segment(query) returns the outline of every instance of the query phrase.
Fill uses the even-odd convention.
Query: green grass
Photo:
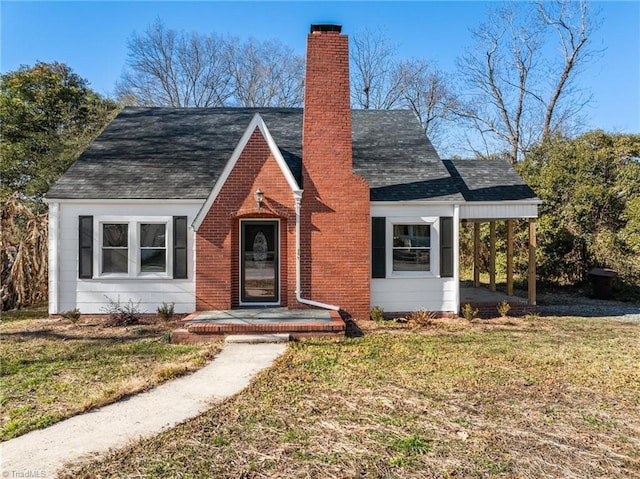
[[[174,345],[168,343],[170,324],[146,324],[122,328],[103,328],[98,325],[74,323],[64,320],[10,318],[8,322],[4,316],[0,325],[2,356],[0,367],[0,402],[3,412],[0,422],[0,440],[6,440],[36,429],[45,427],[70,416],[113,402],[126,395],[146,389],[156,384],[200,367],[219,350],[219,345],[195,346]]]
[[[364,337],[327,340],[312,339],[292,344],[289,351],[242,393],[177,428],[114,453],[105,460],[68,472],[66,477],[277,477],[362,477],[397,478],[450,477],[640,477],[640,326],[588,318],[535,318],[529,320],[513,319],[468,322],[437,319],[431,327],[418,331],[399,324],[362,323]]]
[[[40,319],[46,317],[48,314],[48,302],[43,302],[31,306],[20,309],[16,309],[8,311],[4,311],[0,312],[0,319],[3,321],[11,321],[33,319]]]

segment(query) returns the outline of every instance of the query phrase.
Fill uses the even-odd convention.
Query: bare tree
[[[226,68],[226,63],[228,46],[225,39],[216,35],[200,35],[194,32],[189,34],[168,29],[160,21],[156,21],[143,35],[134,34],[129,41],[129,56],[128,67],[117,86],[118,97],[127,99],[133,104],[181,107],[205,107],[222,105],[231,94],[231,81]]]
[[[566,102],[562,104],[562,100],[576,91],[573,84],[573,80],[586,60],[598,52],[591,51],[587,48],[590,33],[594,27],[589,17],[586,2],[570,2],[557,0],[553,2],[542,2],[538,4],[538,11],[544,24],[554,29],[558,36],[559,45],[562,52],[562,60],[555,71],[549,71],[557,80],[550,93],[546,108],[542,131],[542,140],[547,139],[558,127],[577,114],[591,97],[575,102],[575,94],[573,103]]]
[[[389,40],[382,29],[378,28],[374,30],[368,29],[353,36],[351,40],[351,91],[352,105],[357,108],[370,109],[411,109],[420,121],[426,135],[435,143],[443,141],[446,135],[445,123],[449,116],[455,102],[445,75],[425,59],[398,60],[396,47]]]
[[[397,64],[393,73],[400,97],[399,105],[411,109],[419,119],[425,133],[433,143],[441,141],[445,135],[444,123],[449,119],[451,111],[455,104],[455,99],[449,87],[449,83],[444,73],[433,67],[427,60],[405,60]]]
[[[477,155],[484,156],[501,149],[512,163],[516,163],[532,144],[546,138],[557,130],[570,128],[587,100],[582,93],[573,87],[573,81],[584,61],[593,53],[586,48],[592,29],[585,1],[557,0],[553,2],[526,3],[508,3],[491,12],[488,21],[473,32],[477,44],[457,62],[464,88],[454,112],[479,134],[480,142],[468,138],[470,147]],[[558,59],[548,56],[552,51],[550,29],[558,33],[562,58]]]
[[[389,109],[395,107],[401,98],[397,82],[398,76],[393,74],[396,67],[396,48],[381,29],[375,30],[367,29],[352,36],[350,50],[351,62],[351,90],[352,104],[356,107],[366,109]]]
[[[228,58],[228,41],[216,34],[202,35],[194,32],[188,33],[167,29],[161,21],[157,20],[143,35],[133,34],[128,43],[129,50],[127,67],[116,87],[118,97],[127,104],[181,107],[207,107],[224,105],[232,93],[231,80],[227,66]]]
[[[169,29],[159,19],[143,34],[133,34],[129,41],[128,66],[117,85],[117,94],[122,103],[132,105],[187,107],[210,107],[232,105],[259,107],[291,107],[302,105],[303,94],[304,62],[291,48],[274,41],[259,42],[253,38],[243,43],[236,39],[229,39],[213,33],[204,35]]]
[[[300,56],[294,54],[293,49],[276,41],[268,41],[261,43],[252,38],[242,44],[236,39],[232,44],[228,66],[234,85],[234,102],[240,106],[251,107],[297,107],[302,105],[304,90],[304,59]]]

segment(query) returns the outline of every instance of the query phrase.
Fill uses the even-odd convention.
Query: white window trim
[[[94,261],[98,261],[99,270],[96,270],[101,277],[127,277],[130,275],[132,262],[131,261],[131,254],[132,256],[131,247],[132,241],[131,224],[126,221],[117,221],[104,221],[100,222],[98,231],[99,233],[97,254],[94,254]],[[103,241],[104,237],[103,228],[104,224],[110,224],[127,225],[127,232],[128,236],[127,243],[127,252],[128,256],[127,269],[127,273],[116,273],[114,272],[102,273],[103,256]]]
[[[137,256],[135,264],[138,270],[137,272],[137,276],[142,277],[159,277],[163,278],[168,276],[173,277],[168,273],[172,272],[172,265],[169,264],[171,259],[170,250],[170,245],[172,238],[172,230],[169,225],[173,223],[171,218],[168,222],[155,220],[136,222],[137,234],[136,254]],[[140,239],[142,234],[140,232],[142,224],[160,224],[165,226],[165,243],[164,247],[165,253],[165,272],[145,272],[141,271],[142,266],[141,263],[141,252],[142,248]],[[156,248],[147,247],[146,249],[161,249],[160,247]]]
[[[439,217],[435,216],[428,216],[418,217],[415,216],[411,217],[386,217],[386,278],[434,278],[439,276]],[[430,264],[429,271],[393,271],[393,235],[394,225],[425,225],[430,226]]]
[[[95,279],[173,279],[173,259],[171,253],[173,249],[173,216],[132,216],[128,217],[116,216],[99,216],[94,218],[94,231],[99,232],[94,237],[93,271]],[[128,224],[128,273],[102,273],[102,258],[103,224]],[[140,258],[140,224],[165,224],[166,272],[142,272]]]

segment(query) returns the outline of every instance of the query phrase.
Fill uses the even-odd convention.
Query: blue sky
[[[444,71],[453,71],[455,59],[471,46],[469,29],[479,24],[490,4],[486,2],[433,1],[413,2],[161,2],[154,1],[50,2],[10,1],[0,0],[1,30],[0,70],[4,73],[15,69],[22,64],[32,65],[37,61],[58,61],[66,63],[77,73],[90,82],[92,88],[105,95],[111,94],[126,62],[127,40],[134,31],[142,32],[158,17],[170,28],[231,34],[241,38],[278,39],[303,55],[307,31],[311,23],[341,23],[346,34],[359,31],[366,27],[383,27],[389,38],[399,46],[399,57],[417,57],[432,60]],[[598,62],[589,66],[581,78],[581,86],[593,92],[593,102],[586,112],[588,119],[588,128],[599,128],[614,132],[640,133],[640,1],[612,2],[593,2],[600,11],[601,26],[594,37],[593,46],[606,49]]]

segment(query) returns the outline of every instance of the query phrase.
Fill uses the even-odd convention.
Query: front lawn
[[[2,350],[2,360],[0,368],[0,402],[3,411],[0,420],[0,439],[5,440],[51,424],[74,415],[115,401],[123,397],[200,367],[213,357],[220,348],[220,343],[195,346],[172,345],[168,342],[173,324],[161,322],[114,328],[103,328],[100,320],[73,322],[58,319],[31,319],[33,312],[25,312],[4,314],[0,327],[0,346]]]
[[[523,477],[640,477],[640,325],[590,318],[538,318],[489,321],[439,320],[427,328],[416,331],[400,324],[361,323],[364,337],[327,340],[312,339],[293,344],[274,366],[260,375],[248,389],[204,414],[154,438],[139,442],[64,477],[280,478],[305,477],[329,478]]]

